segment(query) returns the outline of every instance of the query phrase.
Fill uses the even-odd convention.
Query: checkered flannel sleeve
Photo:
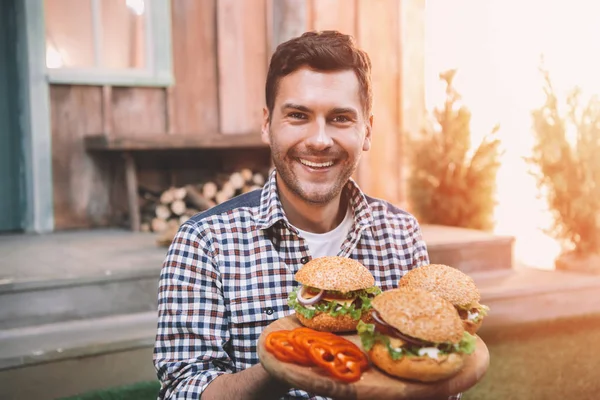
[[[421,266],[429,264],[429,259],[427,247],[425,242],[422,237],[421,229],[416,219],[413,217],[411,234],[412,238],[413,250],[413,262],[415,266]]]
[[[213,261],[211,245],[202,232],[191,224],[184,224],[177,233],[169,249],[160,275],[158,299],[158,325],[154,351],[154,362],[161,385],[159,399],[198,399],[210,382],[220,375],[229,372],[233,372],[234,364],[222,346],[229,340],[228,328],[219,272]]]

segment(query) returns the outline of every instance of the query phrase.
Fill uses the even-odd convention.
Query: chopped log
[[[175,199],[174,194],[175,188],[169,188],[161,194],[160,199],[160,203],[164,204],[168,204],[172,203]]]
[[[189,204],[196,208],[197,210],[202,211],[209,209],[210,207],[214,205],[214,202],[211,203],[205,196],[192,185],[186,185],[186,194],[185,201]]]
[[[249,169],[247,168],[245,168],[240,171],[240,173],[244,181],[247,182],[251,180],[253,176],[253,172]]]
[[[239,172],[235,172],[233,173],[232,173],[228,182],[232,185],[233,189],[237,190],[242,188],[244,186],[245,180],[241,173]]]
[[[215,200],[218,205],[219,204],[223,203],[231,198],[231,196],[227,193],[223,191],[218,191],[215,197]]]
[[[158,217],[153,219],[151,223],[151,227],[153,232],[163,232],[167,229],[168,225],[167,221]]]
[[[166,227],[158,236],[156,241],[157,245],[167,247],[171,244],[178,230],[180,225],[178,220],[170,220]]]
[[[186,212],[184,214],[185,216],[192,217],[197,214],[201,212],[202,211],[192,208],[187,208]]]
[[[170,217],[171,213],[171,212],[170,208],[166,205],[164,204],[160,204],[156,206],[155,213],[157,217],[166,221]]]
[[[204,183],[202,187],[202,195],[207,199],[213,199],[216,195],[218,191],[218,189],[217,184],[211,181]]]
[[[186,221],[190,219],[190,216],[186,215],[183,215],[179,217],[179,223],[182,224],[186,222]]]
[[[255,185],[262,186],[265,184],[265,180],[264,176],[260,173],[255,173],[252,178],[252,181]]]
[[[186,187],[181,187],[179,188],[175,188],[173,189],[174,201],[179,200],[184,200],[186,196],[187,192],[187,191]]]
[[[245,185],[242,189],[242,193],[247,193],[258,189],[262,189],[262,187],[257,185]]]
[[[226,197],[227,195],[227,199],[231,198],[235,195],[236,189],[231,182],[228,181],[224,183],[220,191],[224,193]]]
[[[183,215],[186,211],[187,208],[185,202],[182,200],[176,200],[171,203],[170,208],[173,213],[178,216],[179,216]]]

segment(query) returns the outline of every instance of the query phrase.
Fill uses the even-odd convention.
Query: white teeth
[[[331,166],[335,163],[332,161],[331,161],[324,163],[316,163],[301,159],[300,158],[300,162],[305,165],[316,168],[322,168]]]

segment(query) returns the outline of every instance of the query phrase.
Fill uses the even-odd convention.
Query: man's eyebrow
[[[358,116],[358,112],[355,108],[349,107],[337,107],[330,110],[329,114],[350,114],[354,116]],[[289,109],[294,109],[300,111],[310,113],[311,109],[305,106],[299,104],[289,103],[284,103],[281,108],[282,110]]]
[[[284,103],[281,108],[282,110],[289,109],[294,109],[300,111],[307,112],[307,113],[312,111],[307,107],[302,105],[291,103]]]
[[[351,114],[355,116],[358,115],[358,111],[355,109],[351,107],[343,107],[339,108],[335,108],[331,110],[331,114]]]

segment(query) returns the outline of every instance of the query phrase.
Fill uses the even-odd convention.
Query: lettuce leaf
[[[388,336],[379,333],[375,331],[375,324],[367,324],[360,320],[357,326],[357,332],[361,340],[364,349],[368,351],[372,349],[376,342],[380,342],[385,345],[390,355],[393,360],[397,360],[403,356],[405,352],[407,356],[411,354],[403,348],[401,349],[395,349],[391,347],[390,341]]]
[[[317,312],[328,313],[334,317],[342,315],[350,315],[354,320],[359,320],[364,313],[368,312],[371,308],[371,298],[375,295],[381,293],[381,289],[375,286],[365,289],[344,294],[345,298],[359,297],[361,300],[361,307],[357,308],[355,302],[348,306],[334,301],[321,301],[313,305],[314,309],[305,307],[297,301],[297,295],[298,291],[303,286],[299,286],[292,291],[288,297],[288,305],[305,318],[311,319],[315,316]],[[326,291],[330,293],[341,294],[341,292],[331,291]]]
[[[455,351],[460,353],[471,354],[475,351],[476,345],[476,337],[472,335],[465,331],[463,337],[459,343],[454,346]]]
[[[392,348],[389,337],[380,333],[375,331],[375,324],[367,324],[360,320],[357,326],[357,331],[364,349],[368,351],[371,350],[375,343],[379,342],[385,345],[392,359],[396,360],[404,356],[418,356],[418,352],[420,347],[405,345],[400,349]],[[449,354],[455,352],[460,353],[471,354],[475,351],[476,343],[476,337],[465,331],[461,340],[458,344],[451,345],[447,343],[442,343],[432,344],[432,347],[436,347],[440,350],[440,354]]]

